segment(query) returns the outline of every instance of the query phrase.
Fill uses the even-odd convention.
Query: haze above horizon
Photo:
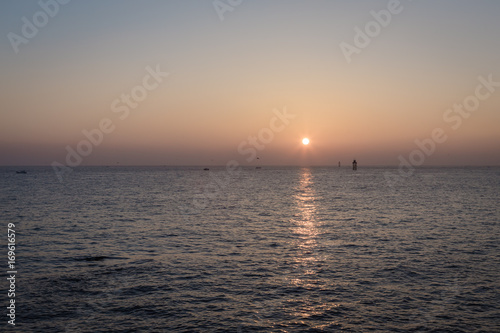
[[[54,163],[71,167],[90,165],[224,165],[235,159],[240,165],[325,166],[348,165],[354,158],[363,166],[398,166],[403,160],[415,166],[500,166],[500,46],[498,42],[500,2],[491,0],[472,1],[283,1],[245,0],[185,1],[85,1],[41,0],[0,3],[0,73],[2,78],[0,93],[0,166],[50,165]]]

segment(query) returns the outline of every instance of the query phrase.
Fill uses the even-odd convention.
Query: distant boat
[[[353,167],[353,170],[356,171],[357,169],[357,162],[355,159],[352,163]]]
[[[23,170],[19,170],[21,171],[16,171],[16,174],[27,174],[27,171]]]
[[[259,166],[257,166],[256,169],[261,169],[261,167]]]
[[[202,170],[209,171],[209,168],[205,168]]]

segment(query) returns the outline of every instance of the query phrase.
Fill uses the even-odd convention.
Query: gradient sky
[[[0,120],[0,165],[50,165],[54,160],[64,164],[68,146],[75,148],[85,137],[81,131],[97,128],[102,119],[109,118],[115,127],[82,161],[82,165],[221,165],[234,158],[242,164],[256,164],[238,152],[238,146],[267,127],[274,116],[273,109],[284,110],[296,117],[258,153],[262,165],[336,165],[339,160],[348,165],[354,157],[363,165],[399,165],[398,156],[408,157],[416,147],[414,141],[429,138],[434,128],[442,128],[448,137],[447,142],[436,144],[436,151],[425,159],[425,165],[500,165],[500,87],[454,130],[443,118],[445,111],[474,93],[480,76],[500,82],[500,1],[424,0],[417,1],[401,0],[402,11],[348,63],[340,47],[341,42],[354,44],[355,26],[362,28],[373,19],[370,12],[386,9],[389,1],[245,0],[231,11],[226,11],[222,22],[211,1],[174,1],[74,0],[62,6],[54,17],[15,52],[8,37],[11,32],[22,37],[23,16],[33,23],[33,16],[42,9],[36,0],[0,2]],[[147,67],[157,67],[170,75],[122,120],[110,107],[113,101],[142,83]],[[302,137],[310,137],[311,143],[306,147],[301,144]]]

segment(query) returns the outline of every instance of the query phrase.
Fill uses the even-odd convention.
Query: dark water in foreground
[[[384,168],[360,168],[357,172],[344,168],[279,168],[245,169],[229,185],[215,186],[213,176],[224,179],[224,169],[178,168],[121,168],[78,168],[60,184],[50,168],[27,168],[28,175],[16,174],[13,168],[0,168],[2,238],[0,242],[6,254],[6,231],[8,222],[15,223],[17,232],[16,331],[21,332],[441,332],[500,332],[500,208],[500,168],[423,168],[392,190],[384,180]],[[7,282],[2,282],[2,319],[0,331],[14,331],[7,323]]]

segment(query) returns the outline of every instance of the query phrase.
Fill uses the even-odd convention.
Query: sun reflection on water
[[[301,170],[299,182],[295,189],[295,194],[294,196],[297,213],[292,221],[294,224],[292,227],[295,234],[299,236],[297,244],[300,250],[301,257],[299,261],[304,263],[312,261],[315,261],[316,257],[312,254],[317,244],[316,237],[318,233],[316,217],[316,194],[314,188],[313,177],[310,169],[305,168]]]
[[[321,231],[317,215],[319,197],[315,189],[314,176],[310,168],[302,168],[300,172],[299,180],[294,190],[294,206],[296,210],[294,217],[291,220],[291,231],[294,238],[293,245],[295,250],[294,263],[294,271],[288,280],[289,285],[297,289],[297,291],[308,291],[302,295],[302,292],[287,300],[285,307],[290,319],[290,323],[299,324],[304,321],[308,321],[312,317],[320,317],[326,313],[335,312],[338,304],[323,301],[321,295],[321,291],[327,289],[327,283],[321,277],[321,272],[324,268],[324,263],[325,259],[322,253],[322,247],[319,240]],[[315,295],[312,299],[305,295]],[[332,325],[335,323],[331,322],[326,325]]]

